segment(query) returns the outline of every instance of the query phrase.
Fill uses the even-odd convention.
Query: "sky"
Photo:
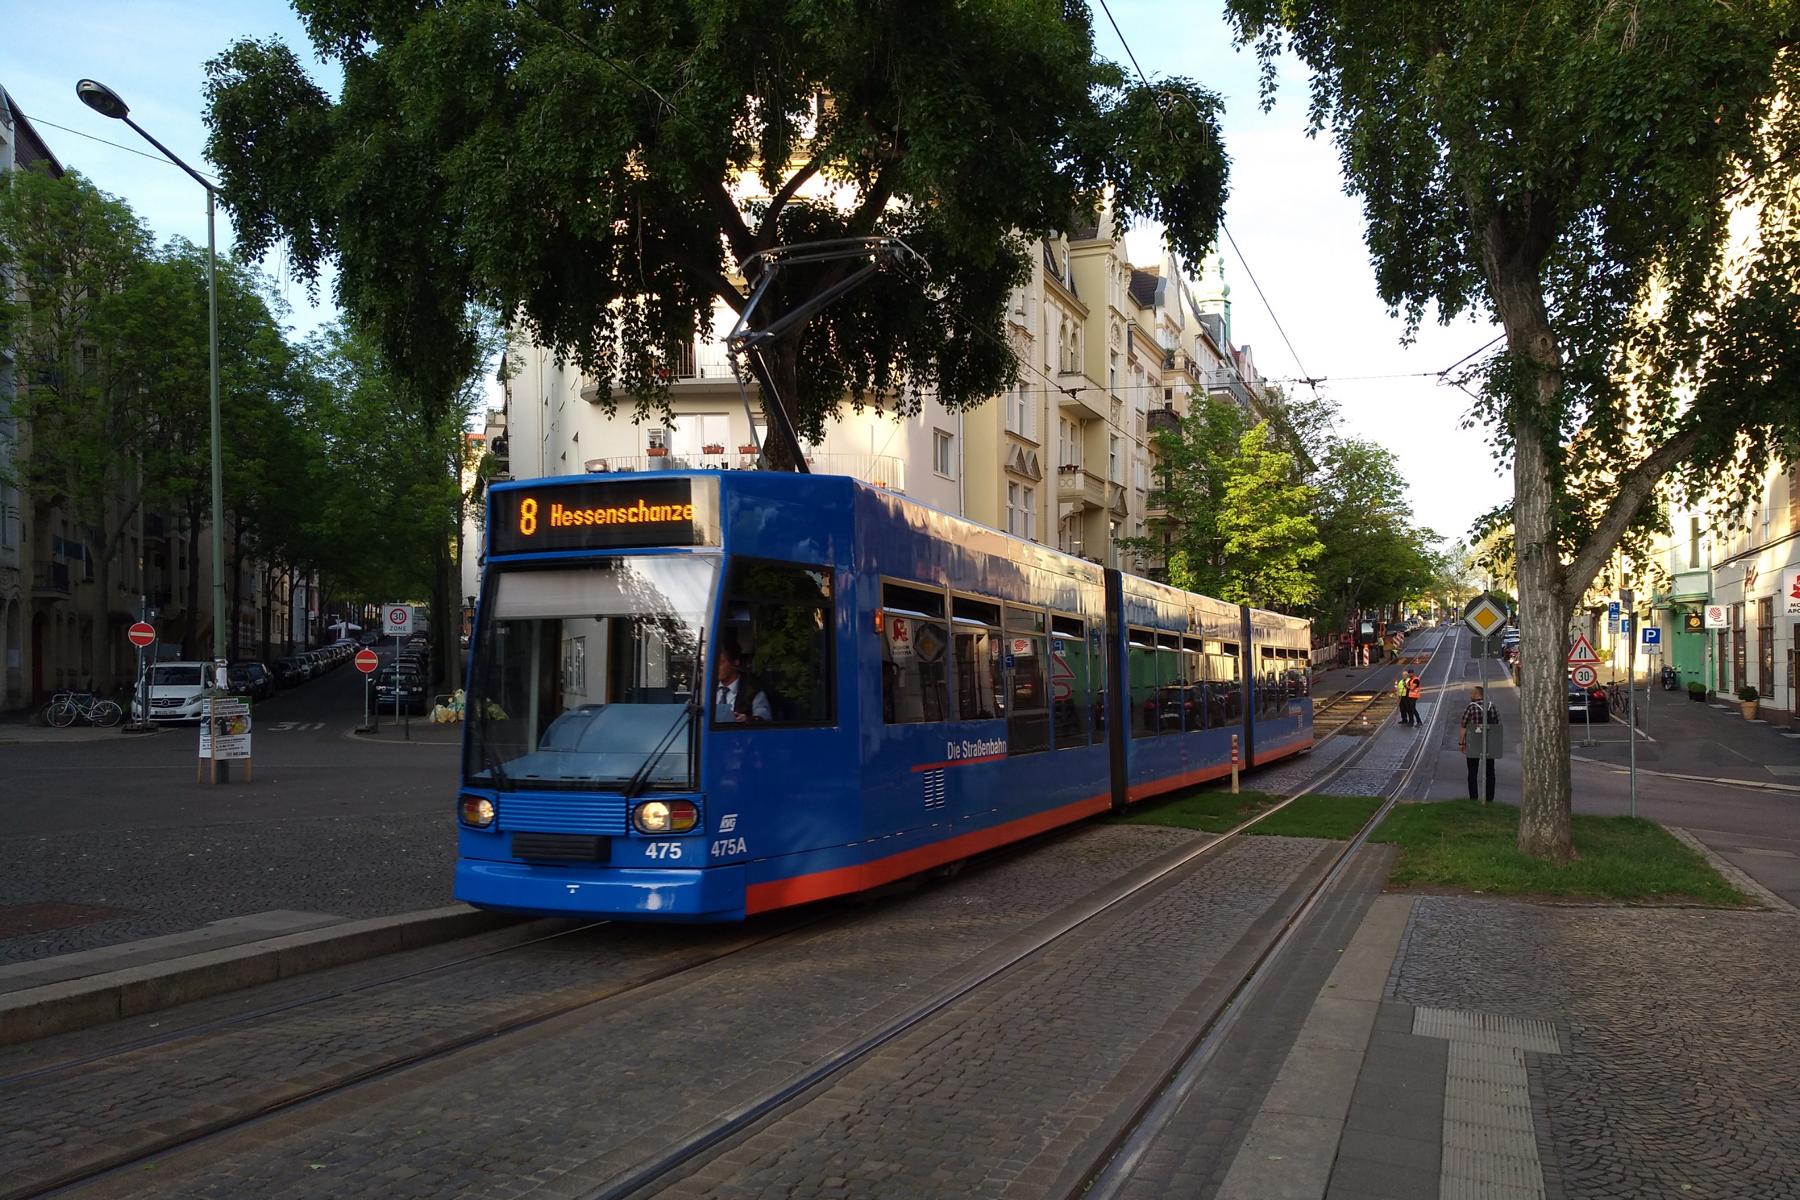
[[[1476,516],[1507,500],[1510,487],[1481,431],[1460,428],[1470,399],[1434,376],[1499,333],[1487,323],[1427,324],[1407,346],[1403,320],[1388,313],[1376,294],[1358,203],[1344,194],[1335,150],[1327,137],[1307,138],[1305,68],[1284,62],[1274,109],[1260,110],[1256,57],[1235,48],[1219,7],[1180,0],[1107,0],[1133,54],[1150,78],[1179,75],[1197,80],[1223,97],[1222,129],[1232,162],[1223,276],[1231,288],[1233,341],[1250,346],[1259,370],[1273,380],[1322,379],[1318,389],[1340,406],[1344,433],[1381,442],[1397,455],[1416,519],[1441,534],[1464,538]],[[76,99],[76,80],[94,77],[119,92],[140,124],[202,171],[204,64],[237,38],[279,36],[297,49],[309,48],[291,7],[276,0],[91,0],[79,5],[24,0],[7,16],[8,35],[0,49],[0,80],[62,161],[129,202],[159,239],[181,236],[203,246],[206,234],[204,192],[120,122],[103,119]],[[331,319],[328,280],[319,307],[273,258],[263,266],[278,280],[290,324],[302,335]],[[1098,52],[1129,66],[1121,44],[1094,0]],[[1141,230],[1127,240],[1133,261],[1158,262],[1155,230]],[[221,212],[218,235],[222,251],[233,243],[229,219]],[[336,74],[322,68],[316,79],[335,90]]]

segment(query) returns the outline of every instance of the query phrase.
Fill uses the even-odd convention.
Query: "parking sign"
[[[1661,639],[1661,627],[1652,625],[1646,625],[1641,628],[1642,643],[1648,646],[1660,645]]]

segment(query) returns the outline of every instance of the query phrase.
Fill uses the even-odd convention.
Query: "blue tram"
[[[487,556],[468,680],[455,895],[482,908],[542,914],[599,914],[694,921],[725,920],[874,887],[1112,808],[1228,773],[1233,752],[1248,767],[1311,748],[1307,622],[1182,592],[1000,533],[849,478],[752,472],[670,472],[506,482],[490,489]]]

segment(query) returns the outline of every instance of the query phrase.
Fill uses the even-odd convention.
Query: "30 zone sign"
[[[503,554],[553,550],[694,544],[698,541],[691,479],[636,479],[491,491],[490,553]]]

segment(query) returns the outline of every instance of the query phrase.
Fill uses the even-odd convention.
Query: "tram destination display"
[[[691,479],[651,479],[636,477],[626,480],[611,480],[537,488],[531,487],[491,491],[490,554],[507,554],[557,550],[686,545],[701,544],[700,526],[696,519]]]

